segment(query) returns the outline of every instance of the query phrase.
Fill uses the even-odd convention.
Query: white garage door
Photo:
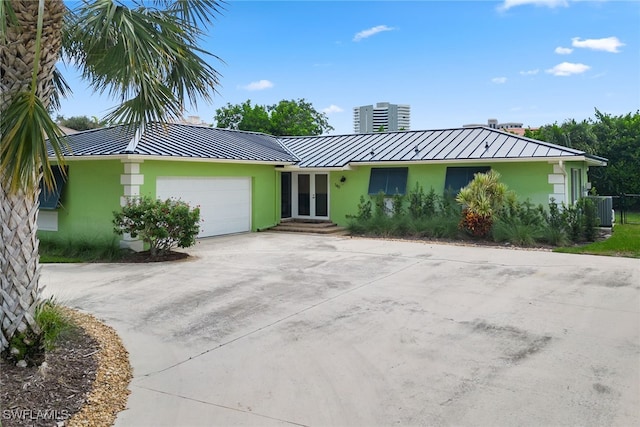
[[[157,197],[164,200],[168,198],[177,198],[189,203],[191,207],[199,206],[202,220],[198,237],[203,237],[249,231],[251,230],[251,179],[247,177],[235,177],[231,178],[221,177],[158,177],[156,183],[156,193]]]

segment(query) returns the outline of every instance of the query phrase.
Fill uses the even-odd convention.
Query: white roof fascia
[[[75,161],[106,160],[137,161],[141,162],[148,161],[176,161],[189,162],[212,163],[254,164],[261,165],[289,165],[294,163],[287,161],[282,161],[270,160],[266,161],[260,160],[248,160],[228,159],[206,158],[177,157],[128,154],[115,154],[113,155],[98,155],[76,156],[65,157],[65,162]],[[50,157],[50,160],[55,160],[55,157]]]
[[[578,161],[597,162],[597,160],[588,158],[584,156],[562,156],[558,157],[539,157],[517,158],[487,158],[465,159],[430,160],[407,160],[385,161],[369,161],[361,162],[355,161],[348,164],[352,166],[364,166],[387,165],[409,164],[413,165],[418,164],[453,164],[464,163],[468,164],[473,163],[500,163],[523,162],[541,162],[556,163],[559,161]]]
[[[350,170],[350,168],[346,169],[342,167],[308,167],[300,166],[296,164],[290,164],[283,168],[284,171],[301,172],[318,172],[339,171]]]

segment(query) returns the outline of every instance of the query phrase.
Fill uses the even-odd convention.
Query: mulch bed
[[[66,308],[65,313],[77,327],[60,341],[56,349],[46,353],[45,363],[38,367],[21,368],[0,358],[0,424],[7,427],[22,426],[93,426],[112,426],[118,413],[125,408],[129,392],[128,386],[132,376],[127,352],[114,330],[90,315]]]
[[[126,254],[120,262],[127,263],[144,263],[155,262],[176,261],[188,258],[189,256],[187,253],[174,251],[169,251],[163,254],[152,257],[150,251],[143,251],[139,252],[133,252]]]

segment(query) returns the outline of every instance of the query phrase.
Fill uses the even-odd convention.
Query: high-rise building
[[[387,102],[378,102],[376,106],[370,105],[362,106],[354,108],[354,133],[370,133],[382,130],[386,131],[406,131],[410,130],[410,105],[405,105],[391,104]]]

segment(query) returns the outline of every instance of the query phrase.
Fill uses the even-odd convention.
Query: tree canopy
[[[229,103],[224,107],[217,109],[214,118],[216,127],[265,133],[277,136],[304,136],[319,135],[334,129],[329,124],[326,114],[318,111],[308,102],[304,99],[296,100],[282,100],[277,104],[265,106],[261,105],[252,105],[250,99],[241,104],[233,105]]]
[[[543,126],[536,130],[527,130],[525,136],[573,148],[608,159],[608,167],[594,167],[589,169],[589,178],[598,194],[606,195],[633,194],[640,194],[640,111],[618,116],[613,116],[596,110],[594,119],[585,120],[579,123],[572,119],[566,121],[560,125],[556,123]]]
[[[107,122],[99,120],[96,116],[91,118],[84,116],[73,116],[66,118],[60,115],[56,117],[56,122],[60,125],[74,130],[81,131],[99,128],[104,126]]]

